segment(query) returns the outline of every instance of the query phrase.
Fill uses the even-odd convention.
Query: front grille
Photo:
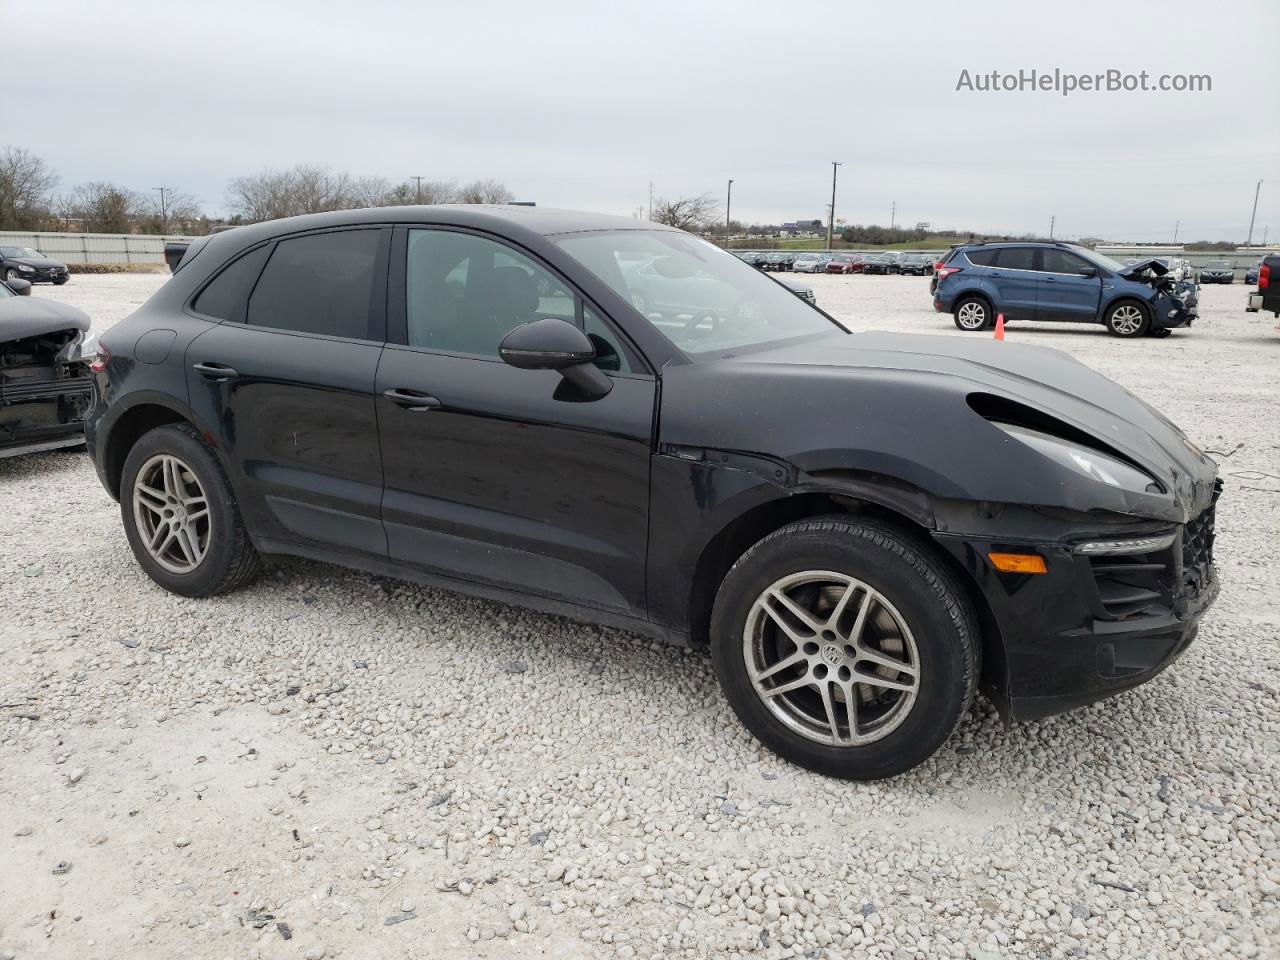
[[[1214,541],[1215,537],[1215,517],[1216,503],[1212,503],[1202,513],[1184,526],[1182,540],[1182,582],[1190,595],[1197,595],[1208,585],[1211,579]]]

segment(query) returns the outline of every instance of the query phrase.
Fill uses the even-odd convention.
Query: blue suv
[[[1006,321],[1068,321],[1101,323],[1119,337],[1167,336],[1173,327],[1189,326],[1197,315],[1195,283],[1167,278],[1168,266],[1153,258],[1125,265],[1073,243],[967,243],[954,248],[935,269],[934,310],[952,313],[957,327],[966,331],[979,331],[993,327],[997,315],[1002,313]]]

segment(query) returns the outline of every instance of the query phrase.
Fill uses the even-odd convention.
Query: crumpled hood
[[[1199,513],[1212,499],[1217,469],[1167,418],[1117,384],[1059,350],[981,338],[875,333],[831,336],[774,350],[700,364],[692,377],[679,367],[664,374],[662,440],[778,455],[803,469],[858,469],[900,477],[940,496],[1058,506],[1084,511],[1099,510],[1181,522]],[[966,402],[971,393],[986,393],[1033,408],[1090,435],[1149,472],[1170,492],[1163,494],[1133,492],[1061,475],[1028,456],[1026,447],[985,422]],[[726,405],[725,418],[742,425],[741,435],[716,439],[702,436],[697,422],[720,422],[713,413],[697,415],[709,405]],[[684,417],[687,391],[691,416]]]
[[[1152,258],[1148,258],[1126,266],[1119,272],[1119,276],[1129,279],[1137,279],[1144,270],[1149,269],[1157,276],[1163,276],[1169,272],[1168,266],[1160,260]]]
[[[0,343],[47,334],[73,330],[87,333],[90,326],[90,318],[78,309],[55,301],[27,296],[0,298]]]

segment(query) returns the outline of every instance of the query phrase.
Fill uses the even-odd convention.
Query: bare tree
[[[350,189],[352,206],[359,208],[388,206],[397,204],[396,193],[389,180],[383,177],[372,176],[357,178],[351,181]]]
[[[140,232],[149,234],[176,233],[190,235],[199,235],[208,231],[207,218],[195,198],[181,191],[166,189],[163,210],[158,194],[152,194],[140,200],[138,228]]]
[[[324,166],[302,164],[285,171],[268,170],[255,176],[234,178],[228,186],[227,202],[233,214],[247,222],[253,222],[311,213],[350,208],[356,204],[355,193],[350,176],[342,172],[334,173]]]
[[[695,197],[678,198],[674,200],[658,199],[654,205],[653,218],[656,222],[689,231],[701,231],[719,220],[719,209],[714,199],[708,193]]]
[[[293,211],[290,215],[315,213],[348,208],[354,206],[351,178],[344,172],[333,173],[325,166],[304,164],[293,167],[291,191]]]
[[[118,185],[104,182],[90,182],[76,187],[61,207],[70,216],[82,222],[82,229],[88,232],[115,233],[119,234],[132,232],[136,220],[146,214],[146,201],[139,194]]]
[[[475,181],[464,186],[458,191],[456,202],[471,204],[496,204],[507,203],[514,199],[514,194],[509,190],[501,182],[494,179],[484,179]]]
[[[49,216],[51,201],[50,194],[58,178],[42,158],[22,148],[0,147],[0,229],[28,229],[38,225]]]

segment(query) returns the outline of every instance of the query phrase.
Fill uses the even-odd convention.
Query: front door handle
[[[392,388],[383,392],[383,396],[404,408],[411,410],[434,410],[442,407],[442,402],[437,398],[428,394],[413,390]]]
[[[223,364],[212,362],[198,362],[193,365],[193,369],[204,378],[216,382],[224,382],[238,378],[239,374],[234,368]]]
[[[1045,277],[1044,280],[1049,283],[1055,283],[1057,282],[1055,278],[1051,277]]]
[[[1002,276],[1000,273],[996,272],[992,272],[989,276],[994,278],[998,278]]]

